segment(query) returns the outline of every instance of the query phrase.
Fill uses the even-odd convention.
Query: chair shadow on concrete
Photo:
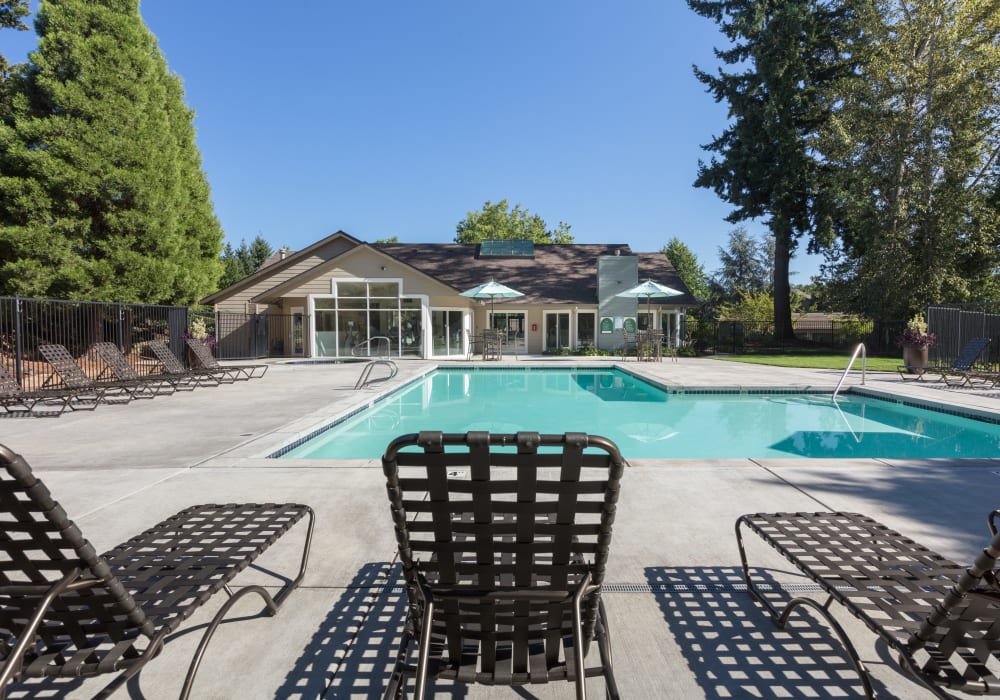
[[[361,568],[317,627],[311,639],[277,691],[276,698],[342,700],[349,698],[379,698],[388,683],[394,665],[406,615],[407,598],[399,565],[391,562],[369,562]],[[438,683],[435,697],[465,698],[468,689],[461,685],[452,687],[450,683]]]
[[[807,613],[793,615],[784,630],[777,628],[747,591],[740,567],[650,567],[645,570],[648,583],[690,671],[708,699],[750,697],[761,698],[863,697],[860,681],[850,661],[836,637]],[[788,600],[788,594],[765,569],[753,568],[754,577],[773,589],[775,596]],[[877,692],[889,695],[876,679]]]

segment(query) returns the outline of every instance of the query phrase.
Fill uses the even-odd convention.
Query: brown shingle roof
[[[477,257],[478,244],[414,244],[398,243],[374,246],[379,250],[461,292],[493,279],[525,294],[525,301],[533,303],[575,304],[596,304],[598,257],[608,255],[632,255],[629,246],[624,244],[534,244],[534,257]],[[639,280],[649,278],[684,292],[685,296],[670,298],[670,303],[688,304],[695,302],[666,257],[659,253],[641,253],[639,257]]]

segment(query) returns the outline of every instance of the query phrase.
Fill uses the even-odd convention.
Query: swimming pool
[[[528,429],[542,433],[587,432],[604,435],[617,443],[626,457],[685,458],[863,457],[924,458],[1000,457],[1000,425],[874,398],[842,394],[835,403],[828,394],[670,392],[621,370],[605,368],[576,368],[478,369],[439,369],[347,419],[278,451],[272,456],[294,458],[375,458],[395,436],[421,430],[515,432]]]

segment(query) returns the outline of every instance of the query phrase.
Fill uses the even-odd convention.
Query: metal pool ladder
[[[836,400],[839,392],[855,361],[860,353],[862,360],[862,374],[861,385],[865,385],[866,361],[866,349],[864,343],[859,343],[852,355],[850,360],[833,393],[832,400]]]
[[[385,359],[380,359],[367,362],[360,376],[355,385],[354,389],[356,390],[376,382],[386,381],[395,377],[398,372],[398,367],[393,361]],[[371,373],[376,366],[383,366],[388,368],[389,372],[388,376],[372,378]]]

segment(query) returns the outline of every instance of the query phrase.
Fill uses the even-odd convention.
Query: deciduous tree
[[[1000,125],[1000,5],[994,0],[874,0],[858,18],[863,22],[865,41],[854,46],[859,71],[840,86],[841,104],[821,146],[837,173],[837,229],[843,244],[834,250],[824,278],[848,309],[883,318],[907,319],[927,304],[996,298],[1000,211],[990,203],[997,190]]]
[[[507,199],[503,199],[495,204],[488,200],[480,211],[470,211],[457,225],[455,243],[474,243],[491,239],[522,239],[531,240],[537,243],[572,243],[574,239],[570,234],[570,225],[560,221],[555,229],[548,229],[545,221],[536,214],[531,214],[517,203],[511,210]]]

